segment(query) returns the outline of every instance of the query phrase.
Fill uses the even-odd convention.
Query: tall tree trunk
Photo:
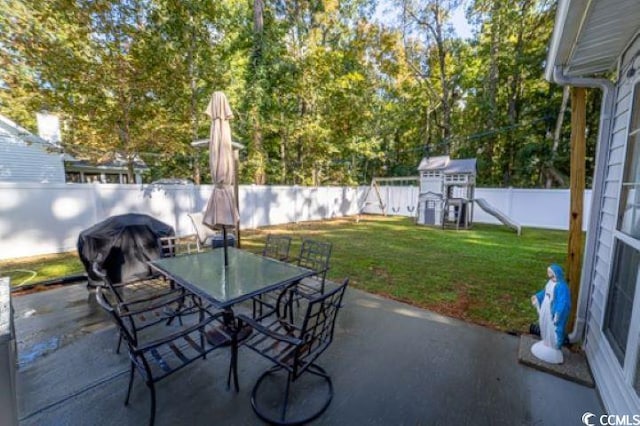
[[[493,1],[491,8],[491,21],[490,38],[489,61],[489,66],[487,83],[486,100],[488,107],[486,118],[487,130],[492,131],[498,126],[493,117],[498,116],[497,106],[497,102],[499,78],[498,58],[499,50],[499,39],[500,25],[499,10],[500,8],[499,1]],[[487,153],[490,164],[492,164],[494,155],[495,145],[493,138],[489,137],[487,145]]]
[[[570,95],[570,86],[563,86],[563,96],[560,110],[557,117],[555,130],[553,136],[553,141],[549,163],[546,169],[546,174],[547,176],[545,186],[548,189],[552,187],[553,180],[558,181],[557,172],[555,172],[554,162],[557,155],[565,113],[567,108]],[[564,184],[564,180],[561,180],[557,183]]]
[[[192,16],[190,18],[190,38],[188,56],[189,66],[190,102],[190,120],[192,124],[192,141],[196,141],[198,138],[198,131],[199,125],[197,105],[197,93],[195,49],[196,41],[196,34]],[[201,175],[198,151],[200,148],[196,147],[192,147],[192,161],[193,167],[192,176],[195,184],[200,186],[201,180]]]
[[[509,82],[508,99],[508,119],[509,125],[513,127],[513,136],[506,141],[507,146],[508,160],[505,169],[503,182],[505,187],[511,185],[513,175],[515,166],[515,157],[516,149],[515,145],[519,139],[517,131],[515,127],[519,121],[519,115],[520,107],[519,103],[520,97],[522,77],[521,66],[521,60],[523,45],[523,37],[525,28],[524,21],[526,10],[522,9],[516,41],[513,54],[514,58],[514,64]]]
[[[451,99],[450,94],[450,89],[451,83],[446,71],[447,51],[445,44],[445,37],[443,25],[443,14],[440,4],[436,4],[433,11],[434,17],[434,23],[432,27],[433,35],[435,39],[437,48],[439,65],[438,67],[442,93],[441,92],[442,110],[442,136],[443,140],[447,141],[447,151],[450,151],[450,143],[449,139],[451,135],[451,115],[452,107],[450,104]]]
[[[260,70],[263,65],[263,46],[264,4],[263,0],[254,0],[253,9],[254,14],[253,31],[254,40],[253,38],[252,67],[251,77],[253,86],[251,98],[252,102],[250,114],[251,122],[253,127],[251,136],[252,146],[250,157],[250,161],[254,168],[254,183],[263,185],[266,181],[265,158],[263,144],[261,113],[259,106],[259,98],[260,86],[262,82],[260,75]]]

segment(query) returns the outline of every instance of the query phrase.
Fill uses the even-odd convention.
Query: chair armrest
[[[139,297],[128,298],[124,303],[128,305],[132,305],[138,303],[148,302],[174,294],[183,293],[183,288],[179,287],[178,288],[172,289],[168,291],[164,291],[160,293],[151,295],[143,295]],[[185,295],[189,293],[184,293]]]
[[[186,294],[181,294],[170,299],[163,300],[162,302],[144,306],[141,308],[135,308],[135,305],[137,305],[144,302],[148,302],[150,300],[140,300],[132,302],[128,302],[118,304],[118,311],[120,317],[124,318],[136,315],[154,310],[162,307],[167,306],[184,298],[192,296],[188,293]],[[133,305],[135,309],[130,309]]]
[[[189,334],[208,325],[213,321],[222,316],[222,312],[221,312],[213,316],[211,316],[196,324],[185,329],[180,330],[167,336],[148,342],[141,346],[134,348],[133,352],[137,354],[144,353]]]
[[[240,321],[249,325],[255,330],[262,334],[266,335],[274,339],[297,346],[304,342],[300,339],[296,338],[286,335],[276,333],[263,326],[263,325],[249,317],[245,315],[238,315],[237,317]]]

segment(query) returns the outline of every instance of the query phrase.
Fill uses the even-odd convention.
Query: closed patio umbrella
[[[227,226],[236,227],[238,216],[234,193],[234,183],[235,173],[229,120],[233,118],[232,111],[223,92],[214,92],[205,112],[211,119],[211,125],[209,146],[210,154],[210,169],[214,187],[203,216],[203,224],[214,229],[222,229],[223,233],[224,259],[226,265],[228,264],[227,251]]]

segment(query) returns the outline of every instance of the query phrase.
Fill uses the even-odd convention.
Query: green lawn
[[[40,256],[4,261],[0,261],[0,276],[10,276],[12,286],[32,284],[66,276],[85,273],[84,268],[78,257],[76,252],[68,252],[68,253]]]
[[[546,267],[553,262],[563,264],[566,257],[567,232],[525,228],[521,236],[503,226],[478,224],[468,231],[443,230],[415,225],[411,219],[398,217],[367,216],[358,223],[352,218],[320,222],[310,222],[269,228],[260,232],[243,235],[244,248],[260,250],[267,232],[288,234],[296,237],[292,253],[298,250],[301,238],[315,238],[333,242],[333,250],[329,278],[336,281],[348,276],[354,287],[436,311],[446,315],[504,330],[526,331],[530,323],[537,320],[537,316],[530,304],[530,296],[546,284]]]
[[[259,252],[268,232],[294,236],[293,254],[299,249],[301,238],[315,238],[332,242],[333,248],[329,278],[336,281],[350,276],[352,286],[468,321],[504,330],[525,331],[537,317],[529,301],[532,294],[544,286],[546,279],[546,267],[553,262],[563,264],[566,257],[567,232],[525,228],[520,237],[504,226],[477,224],[469,231],[444,230],[415,225],[411,219],[396,217],[365,216],[358,223],[352,218],[284,225],[242,233],[243,248]],[[74,253],[35,258],[24,261],[0,262],[0,274],[9,269],[35,270],[39,274],[32,282],[79,272],[83,268]],[[19,283],[13,272],[12,282]]]

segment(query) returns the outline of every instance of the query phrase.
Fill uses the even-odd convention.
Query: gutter
[[[552,81],[560,85],[568,85],[576,87],[593,88],[601,89],[603,93],[600,116],[599,131],[596,153],[596,161],[592,192],[592,202],[587,232],[588,234],[583,259],[580,290],[574,327],[568,337],[571,343],[583,341],[585,336],[588,309],[593,286],[595,272],[594,267],[596,256],[596,243],[600,233],[599,220],[602,208],[602,196],[605,180],[606,162],[602,160],[607,158],[610,144],[610,132],[613,120],[612,115],[615,96],[614,85],[610,80],[599,78],[570,77],[565,75],[561,66],[554,66]],[[592,238],[590,232],[596,232]]]

